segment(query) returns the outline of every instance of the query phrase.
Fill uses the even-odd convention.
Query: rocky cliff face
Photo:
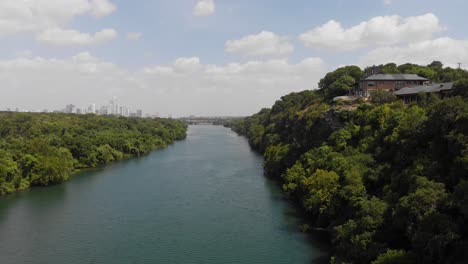
[[[321,117],[322,121],[323,124],[328,126],[333,132],[341,129],[345,126],[341,119],[340,114],[341,114],[343,110],[332,108],[322,113]]]

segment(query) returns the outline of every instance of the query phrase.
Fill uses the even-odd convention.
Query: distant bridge
[[[182,117],[184,118],[179,118],[177,119],[185,122],[190,125],[223,125],[228,121],[238,119],[243,117]]]
[[[214,125],[214,122],[211,120],[203,120],[187,119],[183,119],[183,121],[190,125]]]

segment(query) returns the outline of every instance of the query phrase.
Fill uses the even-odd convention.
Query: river
[[[262,158],[251,150],[246,139],[223,127],[207,126],[189,126],[187,139],[144,157],[115,163],[99,169],[80,173],[66,183],[46,188],[36,188],[0,199],[0,264],[33,263],[55,264],[94,263],[98,264],[117,263],[282,263],[322,263],[326,258],[327,252],[321,243],[298,231],[298,226],[303,221],[293,206],[287,202],[277,183],[263,177]]]

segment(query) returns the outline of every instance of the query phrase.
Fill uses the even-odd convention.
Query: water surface
[[[325,258],[326,252],[318,247],[319,243],[299,232],[297,226],[303,221],[292,206],[286,201],[278,185],[263,177],[262,158],[250,149],[246,140],[225,128],[210,126],[190,126],[187,140],[178,142],[164,150],[156,151],[146,157],[115,163],[98,170],[81,173],[67,183],[47,188],[34,188],[28,191],[0,199],[0,264],[19,263],[70,264],[77,263],[309,263],[319,263]]]

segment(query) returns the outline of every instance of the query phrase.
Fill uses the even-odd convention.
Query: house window
[[[375,82],[371,81],[373,82],[368,82],[367,85],[369,87],[375,87],[376,86],[376,82]]]
[[[395,89],[400,89],[404,87],[405,83],[405,82],[398,81],[396,82],[395,83]]]

